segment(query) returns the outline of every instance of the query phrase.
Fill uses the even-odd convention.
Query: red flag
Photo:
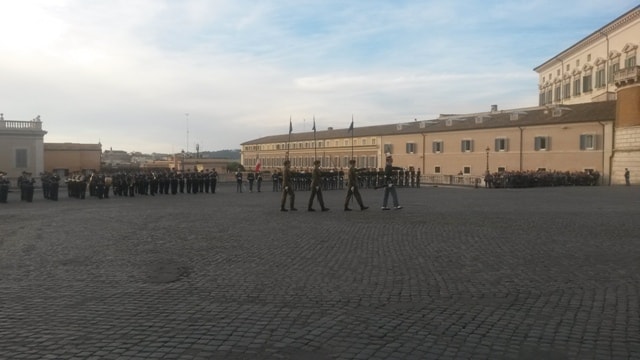
[[[261,167],[261,163],[259,159],[258,159],[256,164],[255,171],[256,172],[260,172]]]

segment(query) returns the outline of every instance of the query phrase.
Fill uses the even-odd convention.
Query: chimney
[[[492,105],[491,106],[491,112],[497,112],[498,110],[498,105],[496,104]]]

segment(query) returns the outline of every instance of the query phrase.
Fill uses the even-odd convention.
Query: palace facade
[[[252,140],[242,143],[242,164],[250,169],[259,162],[264,170],[280,169],[285,158],[290,158],[294,167],[301,169],[310,168],[315,158],[320,159],[324,168],[346,168],[349,159],[355,159],[359,168],[383,168],[385,153],[394,154],[394,165],[420,171],[426,181],[439,183],[445,177],[460,175],[471,178],[482,177],[486,172],[551,170],[560,171],[598,171],[602,184],[619,184],[624,182],[623,174],[625,167],[631,169],[632,181],[640,181],[640,67],[636,65],[635,56],[640,39],[640,5],[534,69],[540,76],[540,104],[527,108],[500,110],[494,104],[489,111],[449,116],[404,123],[348,129],[329,129],[321,131],[275,135]]]

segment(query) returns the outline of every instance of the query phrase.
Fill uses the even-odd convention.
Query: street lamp
[[[486,151],[486,173],[489,173],[489,156],[490,150],[489,146],[487,146]]]

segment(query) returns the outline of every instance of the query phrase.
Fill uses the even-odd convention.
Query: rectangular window
[[[392,144],[384,144],[384,145],[383,149],[385,154],[390,153],[388,154],[393,154],[393,148]]]
[[[596,88],[601,88],[605,86],[606,85],[605,76],[605,70],[603,66],[596,71],[596,80],[595,78],[596,85],[595,83]]]
[[[443,142],[441,141],[434,141],[432,144],[432,152],[435,153],[442,153],[443,151]]]
[[[636,58],[635,54],[631,56],[630,56],[625,59],[625,69],[628,69],[636,66]]]
[[[461,152],[472,152],[473,150],[473,140],[468,140],[462,140],[461,143]]]
[[[434,173],[438,174],[441,173],[441,167],[439,166],[435,166],[434,171]]]
[[[580,136],[580,150],[593,150],[597,149],[597,136],[594,134],[583,134],[581,135]]]
[[[612,83],[614,78],[614,74],[620,69],[620,65],[619,62],[618,62],[611,64],[609,68],[608,83]]]
[[[498,167],[497,170],[499,173],[505,172],[506,170],[506,168],[504,167]]]
[[[564,83],[564,92],[563,90],[564,98],[566,99],[570,98],[571,94],[571,90],[570,92],[571,87],[571,83],[568,81]]]
[[[539,95],[539,104],[540,106],[545,105],[545,93],[543,92],[542,91]]]
[[[376,138],[372,138],[371,140],[371,144],[374,145],[376,145]]]
[[[353,140],[353,145],[356,146],[358,145],[358,140],[356,139]]]
[[[573,95],[575,96],[579,96],[581,93],[581,83],[580,78],[576,78],[575,80],[574,78],[574,82],[573,87],[574,85],[573,91]]]
[[[463,173],[466,174],[470,174],[471,172],[470,168],[469,166],[465,166],[464,168],[463,166]]]
[[[583,77],[583,93],[589,92],[592,91],[592,74],[588,74]]]
[[[376,168],[377,166],[377,158],[374,156],[370,156],[368,165],[373,168]]]
[[[561,85],[559,84],[555,87],[554,94],[554,100],[556,101],[560,101],[562,98],[561,89]]]
[[[28,164],[27,149],[16,149],[15,152],[15,167],[18,168],[27,168]]]
[[[406,143],[406,153],[409,154],[414,154],[416,151],[416,144],[414,143]]]
[[[547,104],[548,104],[552,103],[553,99],[552,89],[550,88],[549,88],[546,93],[546,100],[545,100]]]
[[[367,140],[366,139],[362,139],[361,142],[361,143],[363,146],[367,144]]]
[[[495,151],[508,151],[508,139],[506,138],[496,138],[495,141],[495,148],[494,146]]]
[[[546,136],[537,136],[539,137],[535,137],[535,150],[538,151],[543,151],[550,150],[550,137]]]

